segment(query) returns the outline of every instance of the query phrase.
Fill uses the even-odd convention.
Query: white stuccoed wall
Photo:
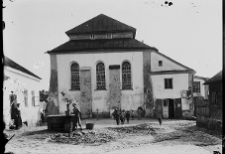
[[[27,121],[29,126],[35,125],[40,119],[39,102],[39,91],[41,90],[40,85],[40,80],[37,79],[24,73],[17,70],[13,69],[9,67],[5,67],[4,71],[5,75],[10,77],[11,80],[5,80],[4,85],[4,89],[3,94],[4,92],[3,100],[4,98],[3,107],[4,119],[6,123],[6,125],[8,125],[10,120],[11,115],[10,114],[10,101],[9,97],[11,93],[11,91],[16,91],[17,88],[21,89],[26,88],[28,91],[28,107],[25,106],[24,99],[24,95],[22,92],[18,92],[17,95],[17,102],[21,104],[20,105],[22,121]],[[35,92],[35,101],[37,105],[38,106],[33,106],[32,103],[32,98],[31,91],[34,90]],[[25,84],[24,86],[19,86],[13,82],[16,79],[18,79],[18,81]]]
[[[62,100],[62,96],[60,93],[62,91],[67,91],[72,97],[76,97],[79,103],[79,99],[80,91],[69,91],[70,87],[70,66],[73,61],[78,63],[80,68],[85,67],[91,67],[92,96],[92,111],[95,113],[98,107],[99,112],[105,111],[109,111],[106,105],[107,97],[108,99],[109,85],[109,65],[121,65],[124,60],[128,60],[131,64],[132,74],[133,90],[122,90],[121,105],[122,109],[136,109],[143,104],[143,52],[125,52],[119,51],[115,53],[108,53],[104,52],[92,54],[93,53],[71,54],[61,54],[57,55],[58,77],[58,84],[59,96],[58,94],[59,103],[59,107],[60,113],[65,113],[66,108],[66,104]],[[106,87],[107,90],[96,90],[96,65],[100,61],[104,62],[105,67]],[[122,81],[122,74],[120,71],[120,81]],[[121,72],[121,67],[120,70]],[[121,86],[122,88],[122,83]]]
[[[188,74],[167,74],[165,75],[152,75],[153,87],[154,97],[157,99],[165,99],[170,98],[172,99],[177,98],[181,98],[181,93],[179,93],[183,90],[188,90]],[[172,78],[173,80],[173,89],[165,89],[164,84],[164,79],[167,78]]]
[[[185,68],[175,63],[159,54],[155,52],[152,52],[151,55],[151,71],[153,72],[158,71],[162,71],[177,70],[186,70]],[[162,66],[158,66],[158,61],[162,61],[163,65]]]

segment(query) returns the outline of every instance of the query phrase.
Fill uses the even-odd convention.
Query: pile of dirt
[[[108,129],[121,133],[133,134],[137,135],[137,134],[139,135],[156,134],[156,131],[158,131],[158,129],[163,129],[161,128],[155,128],[150,126],[149,124],[145,123],[143,124],[141,124],[133,126],[117,127],[112,128],[108,128]]]
[[[124,138],[124,135],[120,133],[106,129],[100,129],[98,130],[82,131],[74,131],[71,136],[67,133],[59,133],[54,135],[49,141],[49,142],[53,142],[69,144],[73,144],[75,145],[83,143],[85,144],[96,145],[100,145],[100,144],[112,141],[114,141],[120,138]]]
[[[179,141],[185,143],[191,143],[197,146],[207,146],[221,144],[221,139],[212,135],[206,133],[200,130],[195,126],[196,127],[190,126],[192,127],[188,127],[180,128],[180,130],[176,130],[176,131],[164,134],[158,134],[154,136],[154,140],[153,143],[168,141]]]

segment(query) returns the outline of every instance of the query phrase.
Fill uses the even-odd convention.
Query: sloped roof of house
[[[36,75],[28,70],[22,66],[18,64],[9,58],[5,56],[4,59],[4,65],[12,68],[27,74],[34,77],[38,79],[42,79]]]
[[[136,33],[136,29],[132,27],[118,21],[103,14],[101,14],[83,23],[78,26],[77,26],[66,32],[67,35],[76,34],[84,34],[96,32],[96,33],[109,32],[116,32],[114,31],[125,32],[131,31],[134,33],[134,37]]]
[[[156,52],[159,54],[169,60],[177,64],[178,65],[179,65],[187,69],[188,70],[192,71],[192,72],[196,73],[194,69],[193,71],[193,69],[186,66],[171,58],[159,52]],[[175,70],[174,69],[174,71],[175,71]],[[164,72],[165,72],[165,71],[164,70]]]
[[[201,79],[205,80],[206,81],[210,78],[200,76],[194,75],[194,78]]]
[[[94,52],[100,50],[104,50],[104,52],[108,52],[107,51],[106,49],[110,49],[110,52],[112,52],[112,49],[125,50],[131,50],[136,49],[134,50],[152,49],[156,51],[158,51],[156,48],[152,47],[149,46],[135,39],[108,39],[104,40],[71,40],[63,44],[52,50],[47,52],[48,53],[66,53],[70,52],[75,53],[77,52],[91,50],[91,52]]]
[[[222,70],[219,72],[207,81],[203,84],[207,84],[217,82],[222,82],[222,73],[223,71]]]

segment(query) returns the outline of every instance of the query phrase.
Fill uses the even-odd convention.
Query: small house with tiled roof
[[[39,122],[40,118],[39,105],[39,91],[41,90],[40,85],[41,78],[11,59],[5,56],[4,59],[4,71],[3,102],[3,113],[5,122],[8,127],[11,120],[11,111],[12,113],[11,106],[12,108],[11,104],[13,101],[15,106],[19,103],[20,105],[22,122],[26,122],[29,126],[35,125]]]
[[[134,110],[136,114],[137,108],[141,109],[140,114],[153,117],[160,113],[166,118],[178,118],[182,117],[182,107],[186,110],[191,110],[190,105],[185,102],[181,97],[181,91],[187,91],[192,85],[193,75],[195,71],[188,67],[159,52],[157,49],[135,39],[136,35],[136,29],[103,14],[97,16],[77,26],[66,32],[69,40],[63,44],[47,52],[50,56],[51,63],[50,92],[52,103],[49,101],[50,106],[48,110],[50,114],[63,114],[66,110],[66,105],[62,93],[67,93],[79,106],[82,114],[82,118],[96,117],[96,113],[100,117],[110,117],[110,114],[114,107],[124,110]]]

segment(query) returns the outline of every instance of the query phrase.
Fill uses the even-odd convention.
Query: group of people
[[[131,117],[133,120],[133,115],[134,114],[130,113],[130,111],[126,111],[123,109],[122,111],[121,109],[119,110],[116,108],[115,108],[113,113],[112,114],[112,115],[114,119],[114,121],[115,119],[118,126],[121,122],[122,126],[125,122],[126,119],[127,121],[128,125]]]

